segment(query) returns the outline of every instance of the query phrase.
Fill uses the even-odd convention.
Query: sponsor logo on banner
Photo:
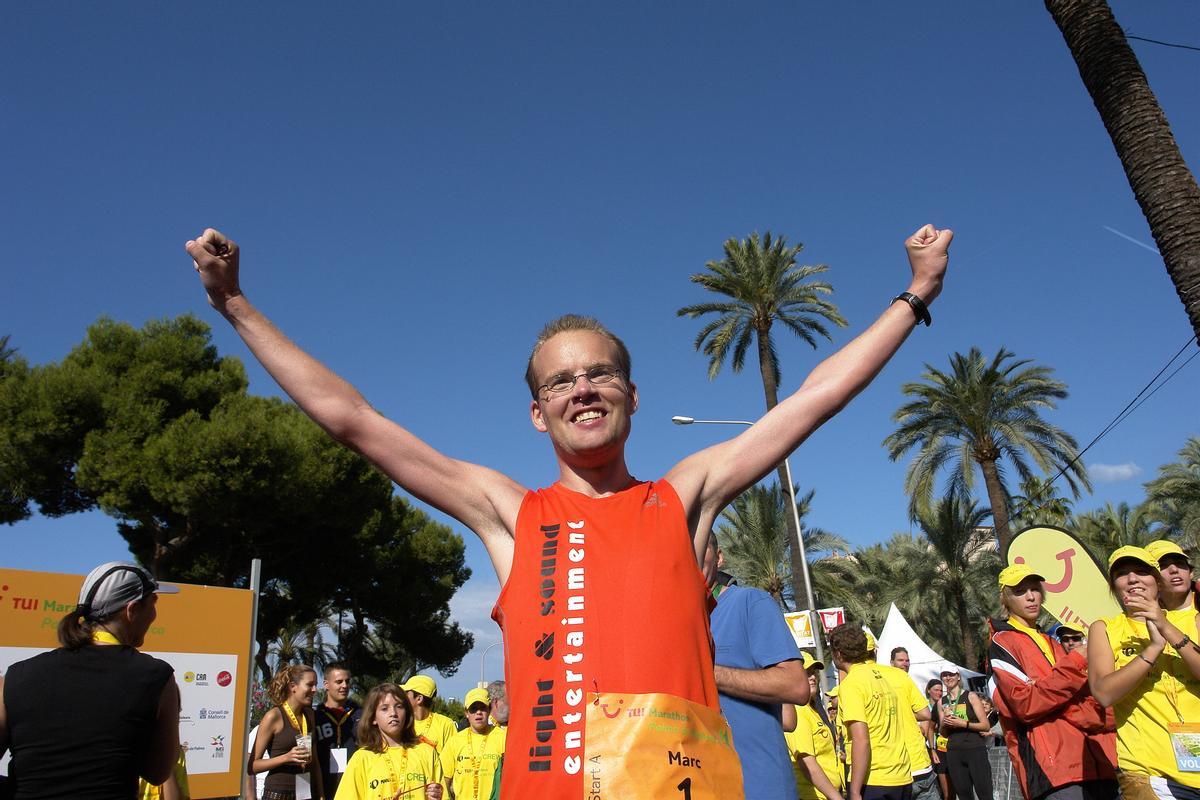
[[[798,647],[805,648],[817,646],[813,630],[812,619],[809,611],[803,611],[786,613],[784,616],[793,637]]]
[[[223,720],[229,718],[230,711],[226,709],[213,709],[201,708],[198,713],[198,719],[203,720]]]
[[[229,685],[232,680],[232,674],[228,671],[221,671],[217,676],[216,681],[219,686],[224,687]]]
[[[212,737],[210,744],[213,751],[212,758],[219,758],[223,759],[225,756],[225,750],[224,735]]]
[[[845,623],[845,612],[843,607],[836,607],[818,610],[823,631],[827,634],[838,626]]]
[[[193,683],[195,680],[195,673],[191,671],[184,672],[183,678],[186,683]]]

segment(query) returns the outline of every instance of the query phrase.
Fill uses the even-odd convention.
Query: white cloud
[[[1088,466],[1088,473],[1093,480],[1099,483],[1111,483],[1129,480],[1142,472],[1141,468],[1131,462],[1113,465],[1096,463]]]

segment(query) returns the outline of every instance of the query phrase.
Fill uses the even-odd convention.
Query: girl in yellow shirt
[[[349,761],[334,800],[441,800],[446,788],[441,764],[436,749],[416,736],[411,704],[403,690],[394,683],[382,683],[368,693],[357,730],[358,748]]]
[[[1200,638],[1194,611],[1187,620],[1175,614],[1171,622],[1158,601],[1164,590],[1157,560],[1143,548],[1126,546],[1114,551],[1109,559],[1109,586],[1125,613],[1092,623],[1089,629],[1088,652],[1089,682],[1093,695],[1102,705],[1114,707],[1117,724],[1117,753],[1122,793],[1127,800],[1150,800],[1200,796],[1200,654],[1191,638]]]

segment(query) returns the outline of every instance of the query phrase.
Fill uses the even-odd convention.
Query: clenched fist
[[[219,311],[223,311],[227,301],[242,294],[239,283],[239,249],[236,243],[215,229],[208,228],[197,238],[186,243],[185,248],[193,260],[195,268],[199,274],[211,305]]]

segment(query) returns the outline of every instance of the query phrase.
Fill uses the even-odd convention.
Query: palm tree
[[[1154,520],[1161,522],[1170,536],[1190,548],[1200,547],[1200,437],[1191,437],[1179,452],[1179,461],[1160,466],[1158,477],[1146,484],[1147,502]]]
[[[1054,484],[1047,480],[1036,476],[1031,476],[1020,484],[1021,495],[1013,497],[1014,527],[1023,527],[1031,525],[1047,525],[1066,526],[1071,518],[1072,501],[1059,495]]]
[[[722,512],[716,529],[728,571],[737,576],[740,582],[767,591],[785,610],[796,605],[790,563],[790,545],[786,520],[791,517],[787,509],[788,497],[776,483],[767,487],[756,485],[742,493]],[[806,552],[811,560],[815,554],[849,546],[844,540],[819,528],[805,527],[803,520],[810,510],[815,491],[810,491],[796,500]]]
[[[795,262],[804,245],[788,246],[785,237],[774,238],[768,231],[763,237],[756,232],[743,242],[730,237],[724,244],[725,258],[705,264],[708,272],[693,274],[690,279],[711,292],[725,296],[729,300],[691,305],[678,309],[677,315],[695,319],[712,314],[718,315],[703,327],[694,341],[695,348],[709,357],[708,376],[713,380],[728,359],[733,373],[741,372],[751,343],[755,344],[767,410],[778,405],[778,388],[781,375],[778,354],[772,328],[777,322],[815,348],[818,336],[831,339],[826,322],[843,327],[847,324],[835,304],[825,298],[834,291],[829,283],[811,278],[827,271],[827,265],[802,266]],[[786,523],[791,544],[790,555],[795,597],[804,597],[803,566],[800,562],[799,533],[790,517]],[[780,485],[786,487],[788,479],[781,465],[777,472]]]
[[[965,355],[957,352],[950,357],[950,372],[942,372],[927,364],[923,382],[905,383],[901,392],[912,400],[892,415],[899,426],[883,443],[893,461],[915,448],[918,453],[906,472],[906,490],[911,497],[910,514],[914,517],[928,511],[939,472],[948,469],[950,492],[969,499],[975,483],[975,464],[982,472],[1001,553],[1009,542],[1009,493],[1003,481],[1003,459],[1012,464],[1023,481],[1033,477],[1030,459],[1045,473],[1061,471],[1076,499],[1081,487],[1091,490],[1085,467],[1078,458],[1076,439],[1039,416],[1042,410],[1056,408],[1056,401],[1067,397],[1066,385],[1051,377],[1052,369],[1016,359],[1013,353],[1001,348],[989,363],[977,347]]]
[[[1152,529],[1153,518],[1147,505],[1133,507],[1122,501],[1115,507],[1109,502],[1102,508],[1076,516],[1073,521],[1073,528],[1078,539],[1085,545],[1100,564],[1105,564],[1110,554],[1120,547],[1128,545],[1142,547],[1160,537],[1158,530]]]
[[[928,550],[909,534],[897,534],[887,542],[858,548],[851,554],[822,559],[813,565],[813,584],[822,605],[844,607],[848,619],[859,621],[879,633],[886,621],[890,605],[894,602],[905,611],[906,599],[919,598],[931,567]],[[920,619],[928,616],[922,612]]]
[[[990,514],[989,509],[977,507],[973,500],[962,500],[952,493],[938,502],[934,508],[919,513],[916,520],[931,548],[934,569],[930,570],[924,592],[938,598],[949,613],[949,622],[957,629],[966,666],[974,669],[979,661],[981,639],[978,609],[981,604],[981,588],[994,586],[1000,567],[999,558],[982,523]]]
[[[1105,0],[1045,0],[1045,5],[1061,31],[1079,69],[1080,75],[1108,132],[1139,206],[1146,218],[1165,265],[1196,334],[1200,336],[1200,189],[1182,156],[1167,121],[1139,63]]]

